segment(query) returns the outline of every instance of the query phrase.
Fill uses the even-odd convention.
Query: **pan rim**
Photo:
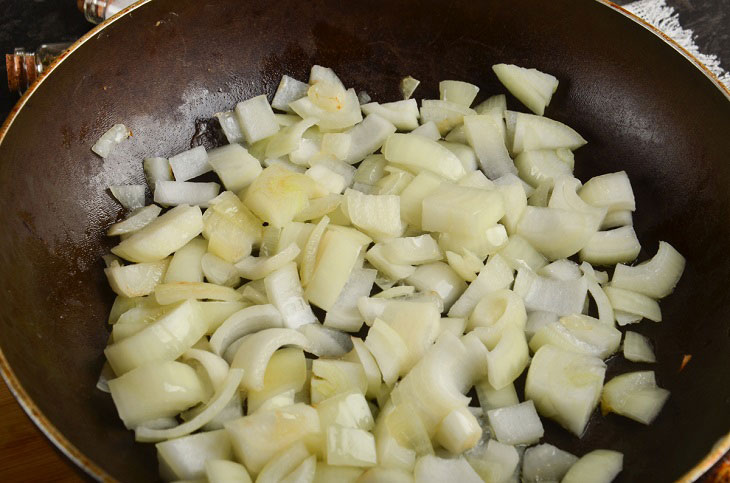
[[[29,418],[50,441],[59,450],[79,468],[98,481],[110,482],[118,481],[87,457],[60,432],[46,417],[28,395],[12,369],[0,346],[0,374],[14,397]],[[0,145],[2,144],[14,121],[31,96],[52,72],[71,54],[92,38],[125,15],[148,3],[153,0],[139,0],[90,30],[75,42],[41,74],[14,106],[0,128]],[[631,12],[609,0],[593,0],[598,3],[620,14],[643,27],[679,53],[704,75],[730,102],[730,89],[720,82],[719,78],[691,53],[663,32]],[[708,472],[730,449],[730,431],[725,436],[721,437],[703,459],[676,481],[679,483],[692,483]]]

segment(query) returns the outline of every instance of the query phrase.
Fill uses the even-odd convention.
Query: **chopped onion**
[[[548,263],[545,257],[532,246],[529,242],[519,235],[514,234],[509,237],[508,243],[498,252],[511,268],[515,270],[522,268],[526,268],[536,272]]]
[[[633,191],[628,176],[624,170],[619,172],[612,173],[594,177],[587,181],[581,189],[579,193],[581,198],[586,202],[594,206],[606,208],[610,211],[623,210],[635,211],[635,201]]]
[[[607,230],[613,228],[624,226],[633,226],[633,221],[632,212],[629,210],[617,210],[613,211],[609,211],[603,221],[600,228],[602,230]]]
[[[116,223],[110,226],[107,231],[107,236],[114,236],[134,233],[145,227],[159,216],[161,209],[159,206],[152,204],[135,211],[128,217],[124,220]]]
[[[208,207],[211,200],[218,196],[220,189],[220,185],[213,182],[209,183],[170,181],[157,181],[154,191],[154,201],[164,206],[191,205],[197,205],[203,207]]]
[[[594,215],[559,209],[528,206],[517,226],[517,233],[528,241],[539,251],[550,259],[566,258],[579,252],[590,240],[597,231],[600,222]]]
[[[421,226],[422,216],[422,202],[424,198],[437,189],[440,184],[444,181],[441,177],[428,171],[421,171],[400,194],[400,204],[401,218],[411,226],[417,228]]]
[[[517,113],[515,125],[513,148],[513,152],[516,154],[526,151],[530,151],[544,149],[554,149],[567,148],[573,150],[578,148],[586,144],[586,140],[571,128],[557,121],[544,117],[521,113]]]
[[[103,158],[108,157],[112,152],[116,146],[133,134],[124,124],[115,124],[99,138],[96,143],[92,146],[91,150]]]
[[[169,158],[169,163],[176,181],[181,182],[187,181],[202,175],[213,170],[208,161],[208,154],[203,146],[196,147],[178,154]]]
[[[420,115],[422,123],[433,122],[437,125],[441,134],[445,134],[457,126],[462,124],[465,116],[474,115],[475,111],[467,107],[454,102],[442,100],[433,100],[423,99],[420,111]]]
[[[311,400],[314,405],[324,400],[345,392],[355,391],[361,394],[365,393],[367,389],[367,380],[363,368],[359,363],[340,360],[334,360],[316,359],[312,365],[311,394]]]
[[[479,302],[487,293],[507,287],[512,284],[514,279],[512,270],[501,256],[494,255],[490,257],[477,277],[467,288],[458,300],[452,306],[447,314],[451,317],[468,317]]]
[[[520,444],[529,444],[537,442],[544,435],[544,429],[535,408],[533,401],[530,400],[516,405],[491,410],[487,412],[490,425],[494,431],[497,439],[500,443],[513,445]]]
[[[524,455],[522,467],[523,480],[527,483],[539,483],[547,481],[560,481],[574,463],[578,461],[577,457],[550,444],[545,443],[527,449]]]
[[[146,176],[147,182],[150,188],[154,188],[157,181],[172,181],[174,180],[168,159],[160,157],[150,157],[144,159],[143,163],[145,176]]]
[[[580,260],[599,265],[612,265],[618,263],[626,263],[635,260],[641,250],[641,246],[634,230],[632,226],[624,226],[609,231],[597,232],[580,251]]]
[[[243,299],[242,295],[230,287],[226,287],[210,283],[194,282],[176,282],[160,284],[155,287],[155,298],[158,304],[163,305],[173,304],[179,302],[190,299],[204,299],[224,301],[237,301]]]
[[[661,311],[658,302],[651,298],[640,293],[614,287],[615,286],[606,286],[604,290],[614,310],[630,314],[634,314],[659,323],[662,319]]]
[[[316,322],[299,327],[299,331],[305,335],[309,341],[308,350],[313,354],[319,357],[330,358],[340,357],[352,350],[352,343],[348,334],[332,329],[323,326]]]
[[[635,266],[617,265],[611,282],[611,286],[641,293],[653,298],[662,298],[670,294],[678,282],[684,270],[685,264],[685,258],[669,244],[662,241],[659,245],[658,251],[652,259]]]
[[[485,294],[471,313],[467,327],[470,330],[477,329],[476,334],[489,350],[494,349],[506,328],[511,325],[524,330],[527,316],[522,298],[510,289],[501,289]]]
[[[530,341],[530,348],[535,352],[540,348],[548,344],[567,350],[591,355],[605,359],[617,351],[621,341],[621,333],[615,328],[589,316],[579,314],[575,314],[561,318],[556,322],[544,326],[537,331]]]
[[[242,132],[246,141],[249,145],[276,134],[279,130],[279,126],[272,110],[265,95],[261,95],[244,101],[237,104],[235,110],[239,123]]]
[[[112,194],[126,210],[132,211],[144,207],[145,197],[145,185],[125,185],[123,186],[110,186],[110,190]]]
[[[433,140],[417,135],[395,133],[388,137],[383,148],[383,153],[388,161],[401,165],[418,172],[425,170],[432,172],[449,180],[456,181],[465,175],[466,173],[458,157],[450,151]]]
[[[281,483],[287,475],[293,472],[296,468],[310,457],[309,452],[304,442],[298,442],[276,455],[266,463],[257,476],[256,483]],[[314,472],[314,467],[311,471]]]
[[[567,259],[559,259],[541,268],[537,273],[540,275],[557,280],[567,281],[580,279],[579,278],[583,275],[578,264]]]
[[[153,292],[156,286],[160,284],[168,269],[169,259],[164,259],[156,262],[140,263],[122,266],[114,260],[109,267],[104,269],[108,282],[113,291],[119,295],[127,297],[137,297],[147,295]]]
[[[239,285],[240,277],[235,266],[211,253],[205,253],[201,260],[201,267],[207,281],[218,285],[231,286]]]
[[[221,147],[211,150],[208,154],[208,161],[212,168],[221,180],[226,189],[230,191],[238,192],[251,184],[261,172],[262,168],[258,160],[254,157],[244,148],[238,144],[229,144],[231,145]]]
[[[186,351],[181,357],[185,360],[192,360],[198,363],[204,369],[208,379],[210,382],[214,391],[218,390],[225,385],[226,378],[229,374],[229,366],[227,362],[218,356],[206,350],[192,348]]]
[[[384,380],[386,384],[393,384],[397,379],[401,371],[401,367],[405,365],[408,355],[408,349],[400,335],[385,322],[376,318],[371,327],[365,340],[365,345],[375,359],[382,374]]]
[[[474,107],[475,111],[479,114],[483,114],[496,111],[502,116],[506,108],[506,96],[503,94],[498,94],[490,97],[478,105]]]
[[[623,467],[623,456],[620,452],[605,450],[594,450],[581,457],[577,462],[573,464],[562,479],[562,483],[583,483],[587,482],[596,483],[610,483],[621,471]]]
[[[409,99],[413,93],[420,83],[420,81],[410,76],[402,78],[400,85],[401,92],[404,99]]]
[[[504,215],[504,205],[502,197],[498,192],[443,183],[425,197],[422,202],[422,228],[426,231],[433,231],[467,235],[484,231],[494,226]]]
[[[302,349],[292,347],[277,350],[272,356],[267,365],[264,377],[264,387],[260,390],[250,390],[247,395],[247,404],[248,414],[252,414],[263,408],[268,401],[277,396],[289,393],[293,394],[302,390],[307,382],[308,375],[306,360]]]
[[[666,389],[659,388],[656,384],[654,371],[639,371],[620,375],[613,378],[604,386],[601,402],[602,413],[614,412],[647,425],[655,419],[661,410],[670,394]]]
[[[374,432],[376,440],[376,450],[378,462],[381,467],[389,467],[396,468],[411,474],[415,465],[416,455],[415,451],[407,447],[400,444],[393,436],[388,428],[386,419],[389,414],[393,412],[394,407],[391,401],[383,402],[382,409],[377,417]]]
[[[459,454],[475,446],[481,438],[482,434],[482,430],[474,415],[465,406],[452,411],[441,421],[436,432],[436,438],[440,445],[449,451],[454,454]]]
[[[264,282],[268,298],[281,314],[284,327],[295,329],[317,321],[310,306],[304,299],[304,293],[300,282],[295,263],[289,262],[266,276]]]
[[[411,131],[411,135],[412,134],[420,135],[435,141],[438,141],[441,137],[439,130],[437,126],[432,120],[421,125],[415,129]]]
[[[520,456],[517,450],[514,446],[504,444],[491,438],[485,445],[481,445],[466,454],[466,459],[472,467],[484,481],[493,482],[507,482],[512,480],[519,464]]]
[[[603,323],[613,327],[616,318],[615,313],[608,297],[603,289],[599,284],[598,279],[598,274],[594,271],[592,266],[586,262],[581,263],[581,269],[587,282],[588,291],[593,298],[596,304],[599,316],[599,320]]]
[[[394,167],[390,166],[385,168],[390,174],[380,179],[377,184],[373,188],[377,194],[384,195],[399,195],[402,191],[415,177],[414,175],[407,171]]]
[[[280,251],[275,255],[268,257],[256,257],[250,256],[243,259],[236,263],[235,267],[240,275],[244,278],[251,280],[259,280],[280,269],[298,257],[300,250],[296,243],[291,243],[288,247]]]
[[[381,372],[374,357],[361,339],[357,337],[350,337],[353,347],[352,351],[345,355],[342,359],[352,362],[357,362],[361,364],[365,373],[367,381],[367,388],[366,395],[370,398],[375,397],[380,389],[381,385]]]
[[[374,298],[392,299],[409,296],[414,294],[416,290],[415,286],[407,285],[397,285],[384,290],[372,296]]]
[[[330,104],[325,108],[312,101],[311,96],[304,97],[289,103],[290,106],[301,118],[314,117],[318,119],[317,124],[322,130],[339,130],[348,128],[357,124],[362,121],[361,107],[355,89],[349,89],[344,92],[335,92],[331,83],[329,86],[323,85],[316,90],[327,90],[330,92],[322,92],[323,96],[319,96],[315,93],[314,97],[318,97],[320,102],[329,100]],[[332,99],[337,99],[337,102],[331,103]],[[313,85],[309,91],[311,94]],[[333,106],[335,110],[330,110]]]
[[[406,278],[414,273],[416,269],[416,267],[409,265],[400,265],[391,263],[383,254],[384,245],[377,243],[367,251],[365,258],[371,264],[381,273],[394,282]]]
[[[467,287],[466,283],[457,274],[448,264],[441,262],[435,262],[418,266],[412,275],[407,277],[406,281],[420,291],[426,293],[435,293],[442,299],[445,310],[448,310],[459,297],[463,294]]]
[[[483,483],[482,479],[463,457],[451,459],[445,459],[430,455],[426,455],[420,457],[417,461],[414,470],[414,477],[416,482],[421,483],[441,483],[445,481],[457,481],[461,483]]]
[[[525,333],[528,340],[530,340],[538,330],[547,325],[558,321],[559,317],[558,315],[550,312],[538,311],[533,311],[528,315],[525,327]]]
[[[252,481],[245,467],[238,463],[232,461],[222,460],[210,459],[205,462],[205,475],[209,483],[227,483],[231,482],[246,483],[251,483]]]
[[[256,305],[242,309],[228,317],[213,334],[210,339],[210,343],[212,348],[216,354],[222,355],[228,346],[236,340],[253,333],[266,329],[283,327],[283,320],[279,311],[273,305]]]
[[[235,112],[234,110],[227,110],[215,114],[221,128],[229,143],[232,144],[240,143],[244,142],[244,137]]]
[[[515,279],[514,291],[524,299],[525,308],[529,311],[543,311],[550,312],[560,315],[567,315],[581,313],[587,293],[587,283],[584,277],[574,280],[557,280],[539,276],[528,269],[520,268]]]
[[[205,476],[206,462],[210,460],[227,460],[232,458],[232,449],[228,436],[224,430],[219,430],[190,435],[156,444],[157,454],[160,465],[160,473],[164,480],[168,481],[201,478]]]
[[[590,417],[600,398],[606,367],[601,358],[560,349],[551,345],[545,345],[536,352],[529,367],[525,388],[525,397],[534,401],[535,406],[542,416],[553,419],[577,436],[581,436]]]
[[[400,201],[398,196],[392,195],[367,195],[348,188],[345,192],[345,201],[342,206],[346,208],[346,212],[352,222],[352,224],[376,239],[388,239],[402,235],[404,227],[400,219]]]
[[[366,467],[376,466],[377,462],[375,440],[372,434],[361,429],[353,428],[348,428],[336,425],[333,425],[327,428],[326,436],[327,452],[327,463],[330,465],[347,466]]]
[[[281,111],[292,112],[291,108],[289,106],[290,103],[307,95],[307,91],[310,87],[306,83],[302,82],[287,75],[283,75],[275,93],[274,97],[271,104],[272,107]]]
[[[378,467],[371,468],[367,471],[356,477],[353,472],[353,479],[349,480],[340,476],[338,478],[330,480],[320,480],[324,483],[343,483],[347,482],[368,483],[378,483],[382,482],[395,483],[414,483],[413,475],[410,473],[398,468],[394,468],[378,466]],[[345,467],[332,467],[335,468],[350,469]],[[321,482],[318,478],[317,483]]]
[[[465,134],[470,146],[474,149],[483,172],[491,179],[495,179],[510,173],[516,174],[517,170],[507,150],[500,126],[491,115],[464,116]],[[501,123],[501,117],[498,122]]]
[[[491,410],[519,404],[519,400],[515,388],[514,384],[508,384],[500,389],[496,389],[490,384],[488,379],[486,378],[476,384],[475,386],[480,406],[485,413]]]
[[[550,102],[552,96],[558,88],[558,81],[554,76],[542,72],[536,69],[529,69],[510,64],[497,64],[492,66],[492,68],[502,84],[519,100],[532,111],[536,114],[542,116],[546,107]]]
[[[632,331],[626,331],[625,333],[623,345],[623,354],[625,359],[635,362],[643,362],[652,363],[656,362],[656,358],[654,352],[648,339],[640,334]]]
[[[175,252],[170,262],[170,265],[164,279],[164,283],[185,282],[202,282],[204,275],[202,269],[202,258],[206,253],[208,246],[207,242],[199,236],[191,240],[184,246]]]
[[[453,270],[463,279],[468,282],[471,282],[475,280],[478,272],[480,272],[484,265],[481,259],[467,249],[463,250],[463,255],[450,251],[445,251],[447,261]]]
[[[560,177],[573,174],[570,168],[561,158],[558,151],[554,150],[529,150],[516,155],[515,162],[520,178],[524,180],[534,187],[547,183],[551,187],[555,180]]]
[[[360,161],[380,148],[388,137],[396,131],[396,126],[391,122],[377,113],[373,113],[366,116],[363,121],[352,128],[349,132],[351,141],[345,157],[343,159],[346,163],[354,164]]]
[[[371,292],[377,271],[372,269],[356,269],[351,272],[349,279],[341,291],[336,301],[327,313],[324,320],[324,326],[332,328],[352,332],[359,331],[364,320],[357,307],[357,302],[362,296],[366,297]]]
[[[489,383],[496,389],[500,389],[512,383],[522,373],[529,363],[529,352],[527,342],[525,338],[523,330],[519,327],[514,325],[509,325],[504,329],[499,340],[492,350],[487,353],[487,363]]]
[[[449,80],[439,82],[440,99],[445,101],[452,102],[468,107],[472,104],[476,96],[479,91],[479,87],[469,83],[461,81]]]
[[[362,105],[361,108],[365,115],[377,114],[394,125],[399,130],[410,131],[418,127],[418,121],[419,113],[417,103],[415,99],[408,99],[400,101],[392,102],[380,104],[376,102]]]

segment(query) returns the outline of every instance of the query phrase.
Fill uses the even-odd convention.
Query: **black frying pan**
[[[365,90],[378,100],[397,100],[399,78],[409,74],[421,80],[418,97],[436,97],[438,80],[449,78],[475,82],[485,94],[503,92],[489,66],[502,61],[536,67],[556,75],[562,83],[546,114],[576,128],[590,142],[575,155],[579,178],[625,169],[631,177],[637,199],[636,225],[646,258],[656,250],[658,239],[668,240],[688,258],[687,270],[675,293],[662,302],[664,323],[643,322],[635,329],[655,341],[658,365],[627,364],[620,356],[610,361],[608,375],[651,367],[672,396],[653,426],[646,427],[616,416],[595,416],[581,441],[546,420],[546,440],[579,455],[598,447],[625,452],[624,481],[669,481],[680,477],[704,460],[687,478],[701,473],[730,446],[730,337],[730,256],[730,104],[728,94],[672,45],[610,5],[588,0],[513,1],[324,1],[154,0],[85,37],[21,102],[2,130],[0,154],[0,366],[24,408],[64,451],[96,477],[146,482],[157,478],[153,446],[133,444],[133,434],[123,429],[109,396],[94,389],[109,331],[104,322],[113,297],[103,276],[100,258],[112,246],[103,231],[123,214],[105,190],[109,184],[144,182],[140,159],[147,155],[172,155],[199,141],[212,147],[217,141],[210,116],[262,91],[272,94],[282,73],[305,79],[312,63],[333,67],[347,84]],[[90,152],[89,146],[115,122],[126,122],[135,135],[104,162]],[[685,354],[693,356],[683,371],[678,370]],[[724,437],[716,451],[706,458],[715,442]],[[510,97],[510,108],[523,109]]]

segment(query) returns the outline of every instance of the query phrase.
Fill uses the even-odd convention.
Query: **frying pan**
[[[103,231],[123,214],[106,190],[110,184],[144,183],[140,160],[147,155],[168,156],[201,142],[209,148],[221,143],[210,116],[260,92],[272,93],[282,73],[305,79],[312,63],[333,67],[346,84],[368,92],[375,100],[397,100],[399,79],[410,74],[422,81],[418,97],[436,97],[439,79],[460,79],[480,85],[484,94],[503,92],[489,68],[496,61],[535,67],[558,76],[561,85],[546,114],[577,129],[590,143],[576,153],[576,175],[581,178],[624,169],[630,174],[637,200],[635,225],[643,245],[642,259],[654,254],[659,240],[669,240],[688,260],[687,269],[675,293],[662,302],[664,321],[631,327],[655,341],[658,365],[630,364],[618,356],[609,361],[608,377],[631,370],[652,369],[672,395],[656,422],[647,427],[616,416],[595,415],[581,440],[545,420],[546,440],[578,455],[599,447],[624,452],[626,465],[619,481],[666,481],[696,478],[730,447],[730,324],[730,257],[726,256],[730,241],[730,95],[680,51],[609,3],[580,0],[443,1],[430,0],[371,1],[155,0],[138,6],[87,35],[21,101],[0,132],[0,366],[9,385],[33,420],[64,452],[95,478],[150,482],[157,478],[154,446],[133,444],[133,434],[123,429],[109,396],[94,389],[109,331],[105,319],[113,298],[104,278],[100,258],[112,245]],[[115,122],[124,122],[135,134],[104,161],[92,154],[88,147]],[[512,97],[509,108],[523,109]],[[685,355],[692,359],[680,370]]]

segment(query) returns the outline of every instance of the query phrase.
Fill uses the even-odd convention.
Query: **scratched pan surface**
[[[612,448],[626,454],[622,481],[667,481],[679,477],[700,461],[730,426],[730,292],[726,289],[730,274],[730,212],[730,101],[700,70],[652,33],[604,4],[585,0],[448,2],[424,1],[385,2],[190,0],[154,0],[88,38],[38,86],[7,128],[0,152],[0,363],[21,401],[40,426],[90,473],[134,482],[157,479],[153,446],[134,444],[132,433],[124,430],[108,396],[94,389],[109,331],[104,320],[113,298],[104,280],[100,258],[112,246],[103,231],[123,214],[105,189],[112,184],[144,183],[141,160],[146,155],[168,156],[189,147],[193,138],[210,146],[217,142],[204,120],[244,99],[262,92],[272,94],[282,73],[303,79],[314,62],[333,67],[348,86],[367,91],[376,100],[397,100],[399,78],[410,74],[422,81],[417,97],[436,97],[438,79],[460,79],[480,85],[484,94],[503,92],[489,69],[494,62],[506,62],[535,67],[558,76],[561,85],[546,114],[576,128],[590,143],[575,154],[579,178],[625,169],[630,174],[637,200],[636,226],[647,257],[656,250],[658,239],[668,240],[688,258],[687,270],[676,292],[661,303],[665,321],[631,327],[654,340],[659,363],[653,366],[626,363],[619,356],[610,362],[608,377],[632,369],[656,369],[659,382],[673,394],[654,426],[645,427],[618,417],[595,415],[582,441],[546,421],[546,440],[579,455],[595,448]],[[125,122],[135,134],[103,162],[88,147],[115,122]],[[692,354],[691,362],[680,372],[683,355]],[[510,97],[510,108],[523,109]]]

